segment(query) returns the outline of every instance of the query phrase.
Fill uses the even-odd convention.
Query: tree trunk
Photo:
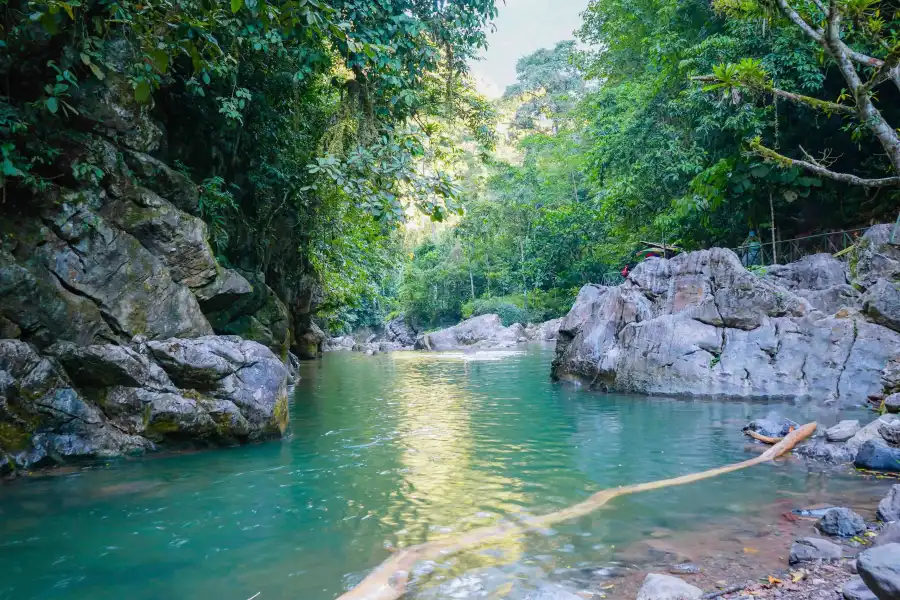
[[[771,191],[769,191],[770,224],[771,228],[771,233],[773,249],[772,248],[773,258],[773,264],[777,264],[776,236],[776,229],[774,213],[773,199],[773,195]]]

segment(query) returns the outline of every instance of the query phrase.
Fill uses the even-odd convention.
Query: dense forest
[[[573,39],[520,59],[517,83],[495,102],[478,95],[467,67],[486,42],[485,30],[497,11],[493,0],[419,1],[338,0],[145,2],[4,0],[1,68],[5,76],[0,118],[4,210],[25,210],[41,190],[104,177],[103,169],[82,148],[94,89],[117,86],[153,114],[165,132],[156,154],[196,181],[212,244],[221,263],[258,271],[287,304],[310,278],[322,289],[315,318],[334,333],[378,324],[400,312],[425,329],[477,314],[498,311],[506,322],[544,320],[566,312],[578,287],[620,270],[645,240],[691,248],[741,245],[751,231],[783,239],[894,219],[898,205],[900,97],[900,11],[894,3],[860,0],[824,4],[816,0],[592,0]]]

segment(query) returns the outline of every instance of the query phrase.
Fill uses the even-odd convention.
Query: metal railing
[[[838,254],[855,245],[867,228],[837,231],[784,240],[778,240],[774,242],[757,242],[731,248],[741,259],[744,266],[767,266],[777,264],[786,264],[798,260],[804,256],[821,253]]]

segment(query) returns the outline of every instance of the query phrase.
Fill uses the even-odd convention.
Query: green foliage
[[[485,44],[485,24],[496,15],[494,0],[461,0],[436,4],[430,0],[233,0],[223,3],[194,0],[107,1],[95,0],[3,0],[0,40],[0,70],[6,83],[0,98],[0,133],[3,137],[0,185],[25,201],[38,189],[52,185],[106,185],[98,167],[79,157],[97,119],[96,99],[112,99],[138,118],[150,112],[167,133],[158,153],[168,163],[180,163],[199,188],[199,214],[209,223],[210,242],[224,262],[261,273],[290,307],[304,281],[311,276],[326,287],[321,317],[339,329],[384,312],[385,275],[397,271],[396,226],[417,209],[438,222],[460,211],[457,187],[443,167],[455,150],[431,137],[439,134],[435,121],[468,129],[479,144],[492,144],[491,107],[475,93],[467,71],[468,60]]]

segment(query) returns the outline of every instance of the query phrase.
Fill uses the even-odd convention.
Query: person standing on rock
[[[742,255],[742,262],[745,267],[753,266],[760,264],[760,259],[761,241],[755,230],[751,229],[747,237],[744,241],[741,246],[743,250]]]

